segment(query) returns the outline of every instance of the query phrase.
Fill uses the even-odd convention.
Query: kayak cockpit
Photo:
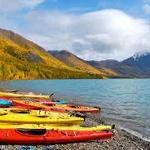
[[[29,136],[42,136],[46,134],[47,132],[47,130],[45,129],[26,129],[20,128],[15,130],[17,131],[17,132],[24,135]]]

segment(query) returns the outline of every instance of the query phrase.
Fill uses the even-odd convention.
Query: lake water
[[[37,92],[41,92],[46,94],[54,92],[59,96],[63,98],[75,100],[79,102],[88,104],[96,106],[101,106],[103,111],[102,113],[102,117],[108,120],[113,120],[122,127],[128,129],[145,137],[150,138],[150,79],[109,79],[105,80],[44,80],[14,81],[10,81],[0,82],[0,88],[7,89],[15,89],[29,91]]]

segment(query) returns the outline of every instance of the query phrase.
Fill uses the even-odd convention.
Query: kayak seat
[[[44,135],[48,132],[47,131],[46,129],[24,129],[21,128],[17,129],[17,131],[18,132],[25,135],[34,135],[37,136],[35,135],[39,136]]]
[[[69,107],[74,108],[80,108],[80,106],[72,105],[68,105]]]
[[[55,106],[55,104],[50,104],[46,103],[44,104],[43,102],[43,105],[48,106]]]
[[[17,109],[13,109],[15,110],[10,110],[11,112],[16,113],[25,114],[29,114],[30,112],[30,110]]]
[[[50,116],[46,115],[36,115],[36,117],[42,118],[46,118]]]

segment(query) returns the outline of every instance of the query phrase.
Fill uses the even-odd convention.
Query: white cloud
[[[0,12],[13,12],[26,8],[32,8],[40,4],[41,3],[42,3],[46,0],[0,0]]]
[[[132,17],[123,12],[119,10],[109,9],[102,10],[78,15],[79,16],[64,14],[61,12],[44,12],[34,11],[29,13],[26,18],[29,25],[31,34],[30,37],[32,40],[36,41],[44,47],[49,50],[54,49],[66,49],[70,50],[79,56],[86,59],[97,59],[97,60],[109,58],[116,59],[120,60],[129,57],[135,53],[145,51],[150,51],[150,41],[149,43],[150,35],[150,25],[146,20]]]
[[[144,8],[144,11],[148,14],[150,14],[150,4],[145,4],[143,8]]]

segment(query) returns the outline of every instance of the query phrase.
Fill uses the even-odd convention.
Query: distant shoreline
[[[39,80],[37,81],[44,80],[114,80],[117,79],[115,80],[119,79],[118,80],[122,79],[126,80],[125,79],[129,80],[128,79],[142,80],[143,79],[150,79],[150,77],[142,78],[136,78],[122,77],[115,77],[111,78],[56,78],[42,79],[10,79],[12,80],[6,79],[7,80],[3,79],[0,79],[0,82],[15,81],[34,81]]]

